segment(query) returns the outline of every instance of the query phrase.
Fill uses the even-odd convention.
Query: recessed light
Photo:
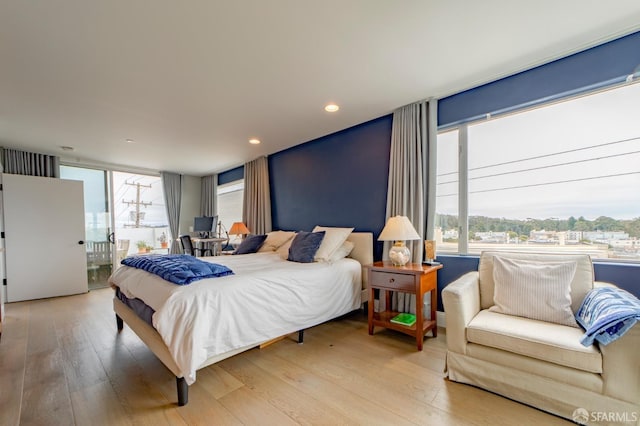
[[[60,146],[60,148],[64,151],[73,151],[74,149],[74,147],[70,146]]]
[[[332,104],[329,104],[324,107],[325,111],[330,112],[335,112],[339,110],[339,106],[335,104],[331,103]]]
[[[250,139],[249,138],[249,143],[252,144],[256,145],[261,143],[262,142],[258,139],[254,138]]]
[[[130,139],[126,139],[126,143],[135,143],[134,140]]]

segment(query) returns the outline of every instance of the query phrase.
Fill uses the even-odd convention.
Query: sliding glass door
[[[61,178],[72,180],[81,180],[84,184],[85,234],[85,241],[89,290],[108,286],[107,280],[113,269],[113,245],[115,241],[110,210],[109,193],[109,176],[107,171],[103,170],[69,166],[61,166],[60,170]]]
[[[120,266],[120,262],[128,255],[153,253],[160,254],[167,254],[170,236],[160,176],[138,174],[66,165],[61,165],[61,179],[81,180],[84,184],[85,227],[88,281],[90,290],[108,286],[108,278],[113,271]]]

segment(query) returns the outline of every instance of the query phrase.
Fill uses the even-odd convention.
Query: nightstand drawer
[[[392,290],[416,291],[415,280],[415,276],[408,274],[391,273],[387,272],[372,271],[371,276],[371,286],[378,288],[384,288]]]

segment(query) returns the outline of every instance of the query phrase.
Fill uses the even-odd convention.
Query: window
[[[640,124],[636,118],[640,103],[640,84],[632,84],[469,125],[455,137],[452,132],[442,133],[438,139],[438,160],[437,223],[443,236],[439,251],[454,250],[476,253],[490,249],[578,252],[590,254],[593,258],[640,259]],[[448,245],[444,235],[453,235],[456,216],[450,198],[468,205],[467,221],[460,215],[460,224],[468,224],[468,249]],[[460,178],[452,179],[451,153],[453,145],[468,157],[466,191],[459,197],[448,195],[455,192],[453,185],[460,185]]]
[[[434,236],[437,242],[437,250],[440,252],[457,252],[459,232],[458,210],[459,206],[458,187],[458,138],[459,132],[455,130],[439,134],[437,143],[438,167],[436,185],[436,201],[437,210],[435,220],[436,227]]]
[[[217,208],[219,219],[224,229],[228,231],[234,222],[241,222],[243,213],[244,180],[240,180],[231,182],[218,186],[217,191]]]
[[[145,246],[145,251],[152,251],[167,254],[168,238],[177,238],[177,236],[170,236],[162,183],[160,176],[144,175],[140,174],[119,172],[112,172],[114,205],[114,222],[117,239],[121,241],[128,241],[126,253],[131,254],[141,250],[141,246]]]

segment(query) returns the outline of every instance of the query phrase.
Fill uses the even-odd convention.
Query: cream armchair
[[[484,252],[481,256],[478,271],[468,273],[448,285],[442,292],[446,321],[447,349],[447,373],[450,380],[477,386],[571,420],[586,424],[632,424],[640,425],[640,326],[636,325],[620,338],[606,346],[592,345],[586,348],[579,342],[584,332],[582,328],[525,318],[491,311],[494,301],[494,257],[550,263],[555,262],[576,262],[576,268],[570,286],[570,309],[575,313],[589,290],[596,286],[609,284],[594,282],[593,268],[589,256],[493,252]]]

